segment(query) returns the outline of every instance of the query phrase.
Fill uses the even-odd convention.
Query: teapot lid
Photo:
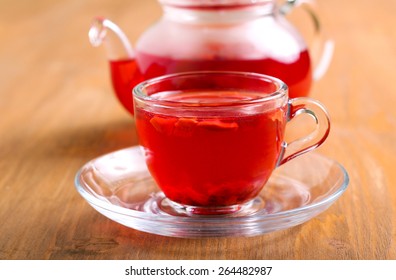
[[[272,0],[159,0],[160,3],[177,7],[181,7],[201,9],[228,8],[237,8],[245,6],[258,5],[266,4],[275,2]]]

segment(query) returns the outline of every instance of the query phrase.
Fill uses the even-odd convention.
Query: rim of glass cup
[[[242,78],[255,79],[275,85],[276,87],[275,91],[263,93],[262,97],[252,99],[232,101],[228,100],[223,102],[219,101],[211,103],[209,102],[200,104],[199,108],[227,107],[242,106],[258,104],[281,99],[288,100],[288,86],[281,80],[272,76],[250,72],[226,71],[192,71],[190,72],[183,72],[165,75],[146,80],[140,83],[133,88],[132,92],[134,98],[144,103],[148,103],[151,105],[163,107],[185,107],[187,108],[196,107],[196,103],[177,100],[172,100],[153,98],[152,95],[147,94],[145,89],[149,87],[164,81],[169,80],[187,77],[193,77],[205,79],[209,75],[221,75],[234,76]],[[251,92],[261,93],[258,89]]]

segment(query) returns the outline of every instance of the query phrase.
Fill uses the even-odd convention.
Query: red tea
[[[209,58],[201,60],[182,60],[156,56],[140,52],[137,52],[137,60],[132,59],[126,60],[111,61],[110,63],[113,87],[120,101],[129,112],[133,113],[132,88],[138,83],[144,80],[166,74],[190,71],[215,70],[252,72],[264,74],[276,77],[282,80],[289,86],[289,97],[307,96],[312,82],[310,60],[308,52],[305,49],[294,62],[287,63],[268,58],[251,60],[237,59]]]
[[[144,80],[140,72],[134,59],[126,59],[122,60],[110,61],[110,67],[112,83],[114,91],[118,99],[125,108],[133,115],[133,105],[132,90],[134,86]]]
[[[268,109],[249,107],[219,111],[215,108],[211,110],[199,110],[199,107],[208,103],[231,102],[243,99],[247,100],[257,98],[258,94],[247,92],[215,91],[211,92],[190,91],[157,93],[151,96],[166,95],[166,100],[181,100],[194,103],[193,109],[188,110],[141,107],[137,106],[135,113],[136,126],[141,146],[144,148],[147,165],[153,177],[169,199],[180,204],[207,207],[236,205],[250,200],[257,196],[270,175],[276,164],[280,152],[286,120],[286,107]]]

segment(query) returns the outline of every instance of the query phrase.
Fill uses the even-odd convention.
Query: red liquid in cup
[[[282,80],[288,85],[290,98],[308,95],[312,80],[310,59],[307,51],[303,51],[295,61],[290,63],[285,63],[269,58],[253,60],[210,58],[206,60],[179,60],[166,57],[160,57],[139,52],[137,54],[137,62],[133,59],[113,61],[110,62],[112,81],[114,89],[120,101],[127,110],[133,114],[132,88],[141,81],[151,78],[167,74],[189,71],[214,70],[254,72],[268,75],[276,77]]]
[[[256,112],[251,108],[242,110],[233,108],[223,113],[215,113],[211,110],[192,114],[186,112],[172,111],[170,116],[167,112],[148,111],[139,107],[135,113],[136,125],[140,143],[144,148],[148,167],[153,177],[169,199],[180,204],[208,207],[230,206],[246,202],[257,196],[270,175],[276,164],[280,152],[286,120],[286,107]],[[166,93],[167,99],[181,99],[185,102],[223,102],[258,97],[253,93],[227,92],[216,91],[204,93],[197,91],[190,91],[187,96],[185,92]]]

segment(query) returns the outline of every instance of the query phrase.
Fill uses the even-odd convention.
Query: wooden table
[[[78,169],[89,160],[100,155],[137,144],[133,120],[119,105],[113,94],[109,80],[108,66],[103,50],[91,48],[87,38],[87,32],[93,15],[103,15],[113,19],[124,29],[133,43],[141,33],[161,15],[160,7],[155,0],[100,0],[28,1],[0,0],[0,7],[0,175],[0,259],[396,259],[396,115],[395,111],[396,97],[396,42],[395,19],[396,1],[381,0],[319,1],[324,26],[336,43],[335,55],[327,74],[313,86],[311,95],[326,105],[332,117],[332,130],[328,141],[319,149],[320,153],[336,159],[345,166],[350,176],[349,188],[340,199],[325,212],[302,225],[257,237],[243,238],[181,239],[158,236],[137,231],[111,221],[94,210],[75,190],[74,177]]]

